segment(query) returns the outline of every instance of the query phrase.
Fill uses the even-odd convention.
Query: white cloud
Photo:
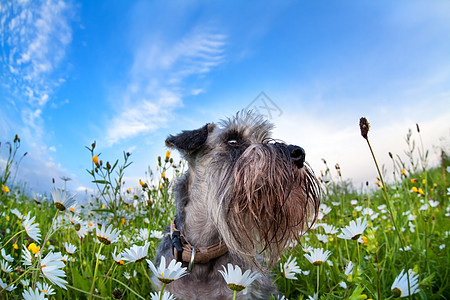
[[[63,1],[42,1],[9,2],[0,8],[2,14],[0,36],[2,48],[6,50],[2,54],[2,62],[5,66],[2,79],[9,83],[16,97],[23,94],[29,104],[40,107],[44,106],[49,99],[49,95],[58,84],[58,81],[53,81],[49,77],[60,65],[65,56],[66,50],[72,39],[72,31],[69,23],[73,17],[73,8],[71,4]]]
[[[67,172],[59,164],[54,162],[50,154],[57,148],[46,146],[47,138],[43,113],[55,89],[65,81],[60,81],[60,70],[63,65],[67,49],[72,39],[72,29],[70,24],[74,17],[75,8],[70,1],[53,0],[43,1],[4,1],[0,6],[0,46],[2,50],[0,54],[0,79],[2,91],[7,104],[4,110],[9,113],[2,113],[5,122],[9,127],[3,136],[12,136],[17,132],[22,140],[21,150],[26,149],[29,153],[20,165],[17,178],[25,178],[29,185],[40,191],[48,190],[52,184],[51,179],[67,176]]]
[[[111,146],[122,140],[155,131],[159,128],[164,127],[171,120],[174,109],[183,106],[182,96],[202,93],[203,87],[184,88],[185,79],[191,76],[205,74],[224,61],[224,48],[226,44],[226,35],[213,33],[206,29],[195,28],[178,41],[162,41],[153,37],[143,38],[143,42],[135,51],[133,64],[130,71],[130,81],[126,84],[127,88],[124,94],[115,101],[120,109],[112,120],[107,122],[106,139],[106,145]]]
[[[285,111],[280,118],[273,120],[276,125],[273,136],[286,142],[298,145],[305,148],[306,154],[306,159],[314,169],[316,175],[320,175],[320,170],[326,170],[321,158],[326,160],[332,174],[336,176],[335,164],[339,163],[344,179],[351,179],[357,189],[361,183],[368,181],[373,184],[376,180],[377,172],[366,141],[361,136],[359,126],[359,115],[352,120],[341,124],[337,117],[322,118],[315,114],[294,109]],[[438,155],[433,150],[433,146],[438,146],[440,138],[449,136],[450,128],[447,121],[450,117],[450,111],[444,111],[440,114],[424,114],[423,118],[413,119],[418,116],[408,117],[407,112],[400,113],[391,107],[391,113],[382,113],[371,116],[367,116],[371,126],[369,138],[380,167],[384,164],[387,170],[387,180],[392,179],[392,162],[387,153],[391,152],[394,156],[398,154],[405,161],[404,151],[407,147],[405,137],[409,128],[413,129],[413,137],[419,145],[419,138],[415,129],[415,124],[419,121],[424,148],[430,150],[430,166],[438,164]],[[416,104],[415,109],[425,112],[425,108]]]

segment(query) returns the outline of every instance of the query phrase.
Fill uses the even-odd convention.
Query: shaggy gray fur
[[[242,270],[256,270],[263,275],[250,286],[246,295],[239,291],[237,299],[268,299],[278,293],[269,270],[281,255],[278,250],[283,251],[292,241],[297,240],[309,227],[316,218],[320,197],[320,190],[316,179],[310,168],[304,162],[304,151],[299,147],[277,142],[270,137],[272,125],[260,116],[249,112],[240,112],[235,116],[217,124],[208,124],[197,130],[185,131],[175,136],[169,136],[166,141],[166,146],[179,150],[187,161],[189,169],[184,176],[180,178],[175,187],[176,199],[176,226],[194,247],[209,246],[223,240],[229,249],[228,253],[205,264],[196,264],[190,274],[167,285],[166,289],[180,299],[232,299],[233,294],[218,271],[229,263],[240,266]],[[155,264],[159,265],[161,256],[165,256],[167,262],[173,259],[171,238],[167,234],[158,248]]]

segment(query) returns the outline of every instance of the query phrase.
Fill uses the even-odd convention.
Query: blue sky
[[[52,177],[62,186],[61,176],[73,178],[68,187],[79,192],[92,187],[86,169],[90,167],[90,153],[84,148],[95,140],[104,160],[119,158],[124,150],[131,152],[133,163],[127,174],[127,183],[133,187],[156,162],[156,156],[165,154],[164,140],[166,136],[225,118],[246,107],[262,106],[261,91],[280,109],[269,118],[275,125],[274,137],[302,146],[307,150],[307,159],[317,172],[323,168],[321,158],[325,158],[331,166],[339,162],[344,176],[356,182],[375,181],[375,170],[365,142],[359,135],[358,120],[365,115],[372,124],[371,139],[380,160],[390,169],[388,151],[402,155],[407,131],[419,122],[425,146],[430,149],[431,161],[436,161],[436,147],[448,147],[450,110],[450,2],[446,1],[118,1],[47,1],[0,2],[0,29],[1,54],[0,69],[0,167],[7,154],[4,144],[18,133],[22,141],[21,151],[29,153],[19,168],[18,179],[39,192],[49,191]]]

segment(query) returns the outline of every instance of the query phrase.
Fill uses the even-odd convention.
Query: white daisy
[[[134,245],[129,249],[125,249],[121,254],[124,260],[131,262],[138,262],[142,260],[147,257],[148,253],[148,249],[151,242],[147,242],[143,245],[145,246],[140,246]]]
[[[25,288],[29,286],[30,284],[30,279],[21,279],[20,282],[23,286]]]
[[[148,228],[141,228],[139,231],[137,238],[139,240],[143,241],[147,241],[147,240],[149,236],[149,232]]]
[[[11,291],[15,289],[16,288],[15,285],[12,285],[8,287],[7,288],[8,284],[3,282],[1,278],[0,279],[0,287],[1,289],[5,289],[6,287],[6,291]]]
[[[66,242],[64,242],[63,245],[68,254],[72,255],[76,252],[77,248],[76,246]]]
[[[13,262],[14,260],[14,259],[11,255],[7,254],[6,253],[4,248],[2,249],[1,250],[1,254],[4,259],[9,262]]]
[[[147,259],[146,261],[154,275],[163,283],[169,283],[182,277],[187,275],[186,267],[181,267],[181,262],[177,262],[174,258],[166,268],[166,259],[162,255],[159,267],[157,269],[151,261]]]
[[[256,272],[251,272],[251,270],[246,270],[243,274],[240,267],[236,265],[234,266],[229,263],[226,268],[222,266],[224,270],[218,270],[221,274],[225,280],[229,288],[234,291],[243,291],[243,295],[247,293],[247,287],[255,280],[262,276]]]
[[[85,237],[87,235],[89,227],[88,227],[87,223],[83,222],[81,222],[79,223],[74,225],[77,236],[81,239]]]
[[[347,276],[351,274],[353,270],[354,265],[353,265],[352,261],[349,261],[349,262],[345,268],[344,273]]]
[[[367,221],[366,219],[362,220],[361,218],[357,218],[356,222],[352,220],[349,225],[341,229],[341,234],[337,237],[344,239],[351,240],[349,239],[356,240],[362,235],[362,234],[367,227]]]
[[[428,201],[431,207],[433,207],[433,208],[438,206],[439,205],[439,201],[430,200]]]
[[[74,195],[70,196],[66,190],[58,188],[59,189],[54,189],[51,191],[51,195],[54,202],[55,206],[58,210],[63,211],[65,210],[74,204],[76,200],[75,199]]]
[[[161,291],[159,292],[155,292],[150,294],[151,298],[151,300],[161,300],[159,299],[166,300],[176,300],[176,298],[168,292],[164,291],[162,297],[161,295]]]
[[[332,208],[327,206],[326,204],[320,204],[319,209],[318,216],[318,220],[322,220],[326,214],[327,215],[330,211],[331,213]]]
[[[351,200],[350,202],[352,206],[354,206],[358,204],[358,200],[354,199],[356,200]]]
[[[370,216],[375,212],[369,207],[367,207],[363,209],[361,213],[362,213],[362,215],[366,216]]]
[[[305,254],[305,257],[314,265],[319,265],[325,262],[332,253],[331,251],[326,250],[325,253],[323,248],[314,248],[316,249],[312,249],[308,254]]]
[[[36,284],[38,289],[47,295],[51,295],[55,294],[55,292],[52,286],[44,282],[44,283],[37,282]]]
[[[282,273],[286,279],[289,279],[296,280],[295,274],[297,274],[301,273],[301,269],[299,267],[296,262],[296,257],[292,258],[291,255],[286,262],[284,264],[280,263],[280,268]]]
[[[317,300],[317,295],[315,292],[313,296],[308,296],[308,300]]]
[[[23,299],[26,300],[41,300],[46,299],[45,297],[45,293],[41,292],[38,288],[35,288],[34,291],[31,287],[27,289],[29,290],[24,290],[22,294]]]
[[[22,224],[24,227],[26,232],[30,237],[31,238],[39,243],[40,241],[41,233],[40,235],[40,230],[37,223],[33,224],[35,217],[34,217],[30,219],[30,215],[28,215],[24,217]]]
[[[328,243],[329,239],[328,241],[328,235],[324,234],[316,234],[317,239],[321,242],[324,243]]]
[[[31,266],[32,264],[32,257],[31,253],[24,244],[21,256],[22,257],[22,261],[25,266]]]
[[[98,240],[102,243],[106,245],[116,242],[118,237],[120,233],[120,230],[116,229],[113,230],[112,224],[111,226],[110,224],[107,228],[105,224],[102,224],[100,228],[101,229],[97,228],[97,232],[96,230]]]
[[[61,288],[66,289],[65,284],[69,283],[61,277],[66,277],[66,273],[62,270],[65,265],[61,258],[63,258],[60,252],[55,253],[50,252],[42,259],[40,268],[43,274],[47,279]]]
[[[115,262],[119,265],[123,265],[124,263],[123,258],[121,253],[120,253],[116,255],[117,247],[115,247],[113,254],[112,252],[112,257]]]
[[[23,215],[15,208],[11,210],[11,214],[12,213],[17,216],[21,221],[23,217]]]
[[[409,296],[419,292],[420,290],[418,287],[418,274],[415,274],[411,269],[408,271],[408,275],[402,270],[400,274],[395,279],[393,285],[392,283],[391,289],[394,295],[394,297],[400,297],[400,298]],[[406,277],[409,276],[410,289],[408,292],[408,277]]]
[[[325,223],[323,223],[319,225],[324,229],[324,230],[326,234],[334,234],[338,232],[338,230],[334,225],[330,225]]]
[[[100,261],[104,261],[106,258],[106,256],[102,254],[98,254],[96,255]]]
[[[162,239],[164,236],[163,232],[156,230],[151,230],[150,233],[150,238]]]
[[[9,264],[8,261],[0,260],[0,267],[2,271],[9,274],[10,273],[14,270],[13,269]]]
[[[429,207],[428,204],[426,204],[426,203],[422,205],[419,209],[419,211],[424,211],[428,210]]]

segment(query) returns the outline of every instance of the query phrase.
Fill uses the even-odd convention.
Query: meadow
[[[0,198],[0,280],[0,299],[173,299],[166,293],[157,294],[151,279],[154,268],[149,267],[147,260],[153,260],[157,246],[174,214],[172,187],[176,178],[183,175],[187,168],[183,162],[174,162],[169,151],[158,159],[154,171],[150,169],[138,183],[124,182],[124,176],[132,158],[131,153],[124,153],[120,159],[109,160],[96,152],[95,142],[87,148],[93,158],[85,163],[96,193],[76,196],[65,186],[56,186],[45,195],[37,194],[12,181],[21,160],[26,158],[20,151],[20,139],[17,135],[12,141],[1,141],[1,154],[5,156],[6,163],[0,170],[1,193]],[[362,168],[377,168],[379,176],[360,188],[354,188],[349,181],[344,180],[340,165],[329,166],[324,159],[321,174],[317,174],[323,190],[323,198],[317,221],[298,243],[293,243],[291,249],[281,257],[272,272],[275,282],[284,296],[275,299],[389,299],[400,297],[412,299],[448,299],[450,295],[449,273],[450,269],[450,210],[448,177],[450,173],[450,158],[442,148],[440,166],[428,167],[428,152],[422,143],[419,126],[406,134],[406,158],[388,153],[392,161],[392,166],[378,166],[369,141],[368,129],[361,123],[362,135],[368,142],[367,155],[373,155],[374,164]],[[391,172],[393,180],[385,183],[386,172]],[[230,289],[230,295],[241,295]],[[317,256],[319,251],[325,255]]]

